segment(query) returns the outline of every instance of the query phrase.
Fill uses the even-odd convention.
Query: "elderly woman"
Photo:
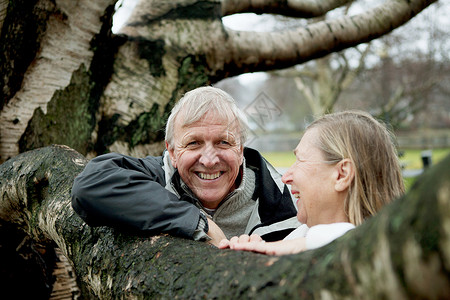
[[[291,192],[297,200],[298,213],[297,218],[303,224],[283,240],[275,242],[265,242],[257,235],[234,237],[229,240],[222,240],[219,247],[278,255],[291,254],[325,245],[360,224],[380,210],[384,205],[392,201],[404,193],[404,186],[397,154],[390,132],[369,114],[361,111],[347,111],[323,116],[309,126],[295,150],[296,161],[283,176],[282,181],[291,186]]]

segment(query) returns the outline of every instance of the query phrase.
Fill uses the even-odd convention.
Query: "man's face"
[[[243,148],[240,142],[240,134],[237,127],[220,118],[216,113],[210,112],[198,121],[187,126],[181,127],[183,115],[177,116],[174,127],[173,148],[166,144],[173,166],[177,169],[182,179],[193,192],[205,207],[213,209],[218,207],[219,203],[225,198],[228,193],[235,189],[235,181],[238,175],[243,159]]]

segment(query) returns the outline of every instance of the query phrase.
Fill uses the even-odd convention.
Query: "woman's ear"
[[[173,148],[169,145],[167,141],[165,141],[166,148],[168,151],[171,162],[174,168],[177,168],[176,163],[176,157],[174,152],[174,148]]]
[[[355,176],[355,167],[351,160],[349,159],[343,159],[336,165],[337,175],[337,176],[335,184],[335,190],[339,192],[340,192],[344,191],[349,188]]]

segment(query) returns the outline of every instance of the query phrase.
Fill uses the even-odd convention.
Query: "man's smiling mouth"
[[[213,180],[219,178],[221,174],[221,172],[218,172],[211,174],[199,172],[197,172],[196,175],[202,179],[207,180]]]

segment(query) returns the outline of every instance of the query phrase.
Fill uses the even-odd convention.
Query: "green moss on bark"
[[[118,48],[125,40],[121,37],[113,37],[111,32],[112,18],[115,6],[111,5],[105,10],[105,14],[101,17],[102,27],[99,33],[92,38],[90,45],[94,54],[88,71],[83,64],[72,75],[71,82],[65,89],[55,92],[52,98],[48,103],[46,114],[38,107],[19,141],[19,151],[21,152],[53,144],[64,144],[85,155],[94,148],[91,137],[96,124],[96,115],[99,105],[99,100],[112,75],[114,58]]]
[[[164,128],[166,120],[165,115],[160,113],[158,104],[154,104],[150,111],[142,113],[133,120],[127,125],[122,125],[118,122],[120,116],[116,114],[111,117],[104,117],[99,123],[98,142],[95,149],[98,154],[107,153],[107,147],[111,145],[116,141],[122,141],[128,143],[129,147],[132,148],[140,144],[147,144],[157,142],[164,140]]]
[[[125,136],[128,143],[133,147],[139,144],[145,144],[164,140],[164,130],[165,120],[159,112],[159,106],[156,104],[154,104],[151,110],[147,112],[141,114],[134,120],[128,125],[125,131],[130,133]]]
[[[132,23],[127,26],[151,26],[152,23],[159,22],[163,20],[198,19],[210,20],[215,19],[220,19],[222,16],[221,10],[221,6],[219,2],[203,1],[195,1],[194,3],[187,5],[178,5],[174,8],[170,10],[165,14],[155,17],[149,14],[141,17],[142,21]]]
[[[44,32],[46,31],[47,21],[49,17],[55,11],[49,10],[45,10],[35,4],[39,2],[36,0],[17,0],[13,1],[9,1],[5,19],[1,30],[0,43],[0,111],[21,87],[24,74],[33,60],[40,47],[40,42]],[[51,1],[48,1],[49,7],[55,8]],[[61,18],[66,17],[61,14]]]
[[[74,72],[70,84],[63,90],[55,92],[54,96],[47,106],[47,113],[45,114],[40,108],[36,109],[24,133],[19,141],[19,151],[22,152],[28,150],[53,144],[54,143],[67,145],[84,154],[91,150],[90,137],[93,126],[93,119],[94,117],[89,105],[91,86],[89,74],[82,65],[78,70]]]
[[[172,96],[164,108],[164,112],[161,113],[158,104],[154,104],[150,110],[139,115],[126,126],[119,124],[120,115],[115,115],[103,118],[99,123],[99,133],[98,131],[99,140],[95,149],[98,154],[107,152],[107,147],[111,145],[116,141],[122,141],[128,143],[129,147],[132,148],[138,145],[159,142],[164,140],[164,131],[167,120],[172,108],[178,99],[178,95],[195,88],[210,83],[208,76],[209,72],[207,68],[206,58],[202,56],[188,56],[181,59],[180,67],[178,71],[180,78],[175,89],[172,93]],[[158,59],[154,58],[148,62],[153,63],[158,65]]]
[[[144,59],[148,61],[149,69],[150,73],[155,77],[160,77],[166,75],[162,62],[162,58],[165,54],[164,45],[164,41],[162,40],[151,41],[140,38],[141,39],[131,39],[136,42],[138,47],[138,51],[140,58]]]
[[[221,13],[221,6],[219,2],[201,1],[197,1],[192,4],[184,6],[179,5],[174,9],[170,10],[167,14],[163,16],[163,19],[167,20],[174,19],[172,20],[183,19],[204,19],[208,20],[221,18],[222,14]]]
[[[170,100],[168,102],[165,107],[165,119],[167,119],[169,114],[171,110],[175,104],[179,99],[177,98],[180,93],[184,93],[193,89],[210,84],[211,82],[209,77],[210,71],[207,66],[208,66],[205,56],[198,56],[190,55],[185,57],[179,58],[180,63],[180,67],[178,71],[179,77],[178,75],[179,80]]]
[[[207,69],[208,64],[205,56],[195,56],[191,55],[186,57],[182,59],[181,64],[179,71],[179,79],[178,86],[187,91],[210,83],[208,75],[210,72],[208,68]]]

